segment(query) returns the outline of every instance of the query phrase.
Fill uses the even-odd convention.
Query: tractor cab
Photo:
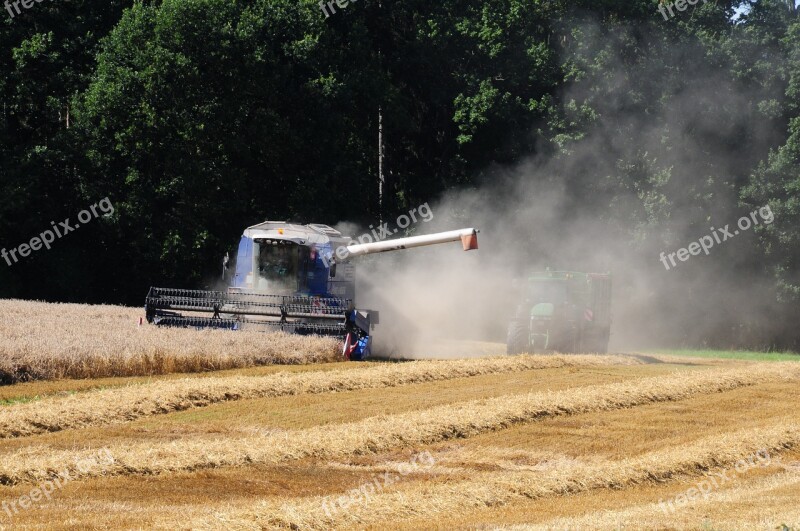
[[[531,279],[528,288],[527,296],[520,310],[533,318],[538,318],[543,319],[552,318],[557,311],[563,311],[564,306],[567,302],[567,287],[565,283],[557,280],[546,279],[542,280],[538,280]]]

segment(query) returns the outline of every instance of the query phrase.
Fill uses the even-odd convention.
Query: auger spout
[[[346,247],[348,257],[354,257],[368,254],[400,250],[451,242],[457,241],[461,240],[464,251],[478,249],[477,230],[473,228],[466,228],[457,230],[437,233],[362,244],[353,244]]]

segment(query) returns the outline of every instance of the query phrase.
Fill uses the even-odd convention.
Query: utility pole
[[[383,195],[385,182],[384,178],[383,169],[384,153],[382,109],[379,105],[378,112],[378,177],[379,181],[378,184],[379,206],[379,223],[383,224]]]
[[[382,226],[383,221],[384,209],[383,199],[385,183],[383,167],[385,153],[383,137],[383,123],[382,106],[379,104],[378,111],[378,185],[379,213],[378,211],[379,222]],[[380,44],[378,47],[378,56],[379,66],[382,66],[382,58]],[[378,6],[379,14],[382,13],[382,1],[378,0]]]

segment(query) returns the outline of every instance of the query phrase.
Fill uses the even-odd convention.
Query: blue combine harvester
[[[349,360],[363,360],[370,356],[371,328],[379,322],[376,311],[355,308],[355,267],[349,260],[357,256],[456,241],[461,241],[464,250],[477,249],[477,231],[473,228],[369,243],[357,243],[327,225],[317,224],[302,225],[285,222],[268,221],[245,229],[239,244],[234,274],[228,280],[229,285],[226,291],[189,290],[151,287],[145,301],[147,322],[162,326],[209,328],[279,330],[290,333],[336,336],[343,339],[343,355]]]

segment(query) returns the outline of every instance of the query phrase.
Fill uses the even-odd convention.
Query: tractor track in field
[[[265,376],[239,376],[178,379],[146,383],[125,387],[84,392],[65,397],[50,397],[32,402],[0,407],[0,439],[22,437],[66,430],[125,423],[146,417],[204,407],[218,403],[246,399],[328,393],[393,387],[484,375],[531,370],[616,365],[641,365],[637,359],[624,356],[569,355],[565,356],[520,356],[500,358],[442,361],[419,361],[370,365],[357,369],[274,374]]]
[[[769,428],[750,428],[704,438],[687,446],[651,452],[634,458],[538,472],[483,472],[468,480],[452,482],[422,482],[410,477],[408,481],[386,491],[370,495],[369,503],[355,503],[341,510],[334,506],[336,494],[328,498],[327,512],[323,503],[325,498],[318,496],[260,503],[247,509],[239,509],[214,514],[216,521],[198,520],[190,523],[191,528],[211,528],[223,522],[227,528],[242,529],[287,528],[313,529],[348,528],[355,526],[377,525],[381,522],[426,518],[447,513],[459,513],[480,508],[501,506],[519,501],[561,496],[599,489],[623,489],[649,483],[658,484],[673,480],[707,474],[711,471],[729,467],[759,451],[767,450],[772,457],[800,445],[800,424],[786,424]],[[437,474],[435,464],[430,473]]]
[[[800,379],[800,365],[789,363],[769,363],[730,369],[716,369],[645,378],[630,382],[614,383],[553,392],[540,392],[469,401],[398,414],[373,417],[350,423],[320,426],[260,437],[249,436],[239,439],[201,438],[183,439],[170,442],[148,442],[109,445],[107,449],[114,458],[113,464],[83,472],[70,464],[95,455],[96,450],[56,450],[45,445],[33,445],[5,454],[0,470],[0,483],[8,485],[38,481],[49,478],[66,467],[72,471],[75,478],[116,475],[146,475],[232,466],[244,466],[256,463],[278,463],[305,458],[328,458],[375,453],[395,448],[408,448],[451,439],[472,437],[478,434],[551,417],[630,408],[652,403],[682,400],[695,396],[727,391],[777,380],[792,381]]]

